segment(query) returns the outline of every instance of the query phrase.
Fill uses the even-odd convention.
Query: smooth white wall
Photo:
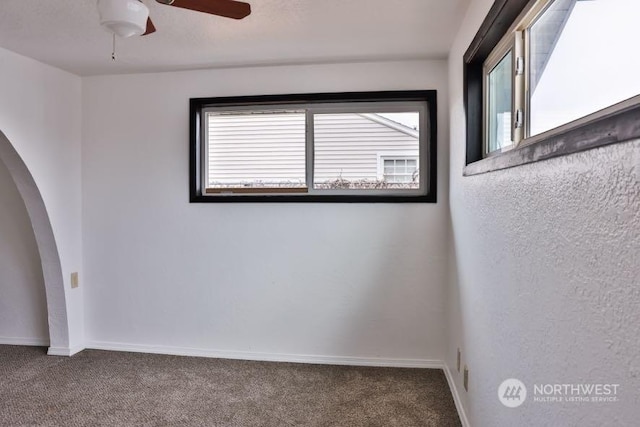
[[[36,242],[26,208],[15,184],[4,163],[0,161],[0,343],[48,345],[49,341],[45,290],[41,262]]]
[[[440,360],[444,357],[444,290],[447,278],[446,252],[447,242],[447,74],[445,61],[400,62],[292,66],[196,71],[172,73],[91,77],[83,79],[83,223],[85,274],[87,283],[87,334],[90,347],[235,355],[243,357],[291,359],[292,355],[389,359]],[[439,106],[439,199],[437,204],[192,204],[188,202],[189,97],[194,97],[410,89],[437,89]]]
[[[64,279],[64,299],[55,303],[66,304],[66,319],[55,312],[49,312],[49,324],[59,328],[68,328],[68,342],[51,342],[52,346],[69,349],[81,349],[84,341],[83,320],[83,287],[71,290],[70,285],[70,273],[76,271],[82,273],[80,182],[81,108],[81,78],[68,73],[0,48],[0,130],[4,133],[26,165],[36,183],[46,207],[58,250]],[[51,331],[52,340],[59,336]]]
[[[637,403],[640,397],[640,255],[640,142],[629,142],[505,170],[468,177],[462,176],[465,158],[465,123],[463,101],[463,55],[492,4],[493,0],[475,0],[471,5],[450,54],[451,156],[451,209],[453,232],[452,283],[449,294],[449,344],[447,362],[456,379],[456,384],[472,426],[624,426],[637,425]],[[618,403],[536,403],[531,400],[533,384],[548,383],[620,383]],[[503,380],[513,377],[522,380],[529,389],[529,397],[521,407],[513,409],[502,406],[497,397],[498,386]],[[455,373],[456,347],[463,348],[463,362],[470,367],[470,388],[468,394],[462,387],[462,375]]]

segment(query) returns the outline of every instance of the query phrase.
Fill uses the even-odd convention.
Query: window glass
[[[499,150],[512,144],[511,137],[512,92],[512,53],[510,50],[490,72],[488,76],[488,101],[487,124],[488,127],[487,138],[486,153],[490,153]]]
[[[328,113],[314,114],[314,189],[324,190],[419,189],[420,177],[415,160],[419,155],[420,140],[419,133],[419,112],[407,112],[405,113]],[[379,173],[379,159],[383,158],[410,157],[414,159],[411,165],[404,160],[384,160],[384,173]]]
[[[241,112],[208,113],[208,149],[207,168],[208,188],[305,188],[305,111],[252,111]]]
[[[529,32],[529,90],[530,94],[529,135],[532,136],[575,120],[632,97],[640,94],[640,57],[637,53],[637,28],[640,15],[640,0],[595,0],[591,1],[557,0],[531,25]]]

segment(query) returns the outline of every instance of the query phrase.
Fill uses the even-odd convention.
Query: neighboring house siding
[[[209,181],[221,184],[235,184],[251,180],[267,182],[305,182],[305,113],[285,114],[253,115],[212,115],[209,119]],[[375,180],[380,178],[379,156],[397,157],[418,156],[419,142],[417,132],[398,124],[393,123],[373,114],[317,114],[315,118],[315,183],[340,178],[351,180]]]
[[[246,181],[282,182],[291,181],[305,183],[305,113],[286,113],[284,114],[254,115],[209,115],[209,151],[208,155],[209,181],[230,184]]]
[[[339,177],[350,180],[358,180],[363,179],[374,180],[378,179],[378,156],[397,156],[402,157],[409,154],[417,157],[419,144],[417,136],[413,136],[371,119],[376,115],[344,114],[324,114],[315,116],[315,182],[335,179]]]

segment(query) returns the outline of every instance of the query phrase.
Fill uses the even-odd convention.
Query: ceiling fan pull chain
[[[116,36],[114,32],[113,36],[113,40],[112,55],[112,60],[115,61],[116,61]]]

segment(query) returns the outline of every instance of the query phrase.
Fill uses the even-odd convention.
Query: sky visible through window
[[[419,114],[410,112],[411,113],[379,113],[378,115],[393,121],[401,124],[415,130],[419,130]]]
[[[535,135],[572,121],[629,98],[640,94],[640,57],[637,53],[637,31],[640,14],[640,0],[597,0],[593,1],[577,1],[551,52],[544,68],[537,70],[537,84],[531,96],[531,110],[530,135]],[[544,41],[545,34],[538,35],[537,27],[544,27],[544,20],[533,26],[532,35],[533,42]]]

